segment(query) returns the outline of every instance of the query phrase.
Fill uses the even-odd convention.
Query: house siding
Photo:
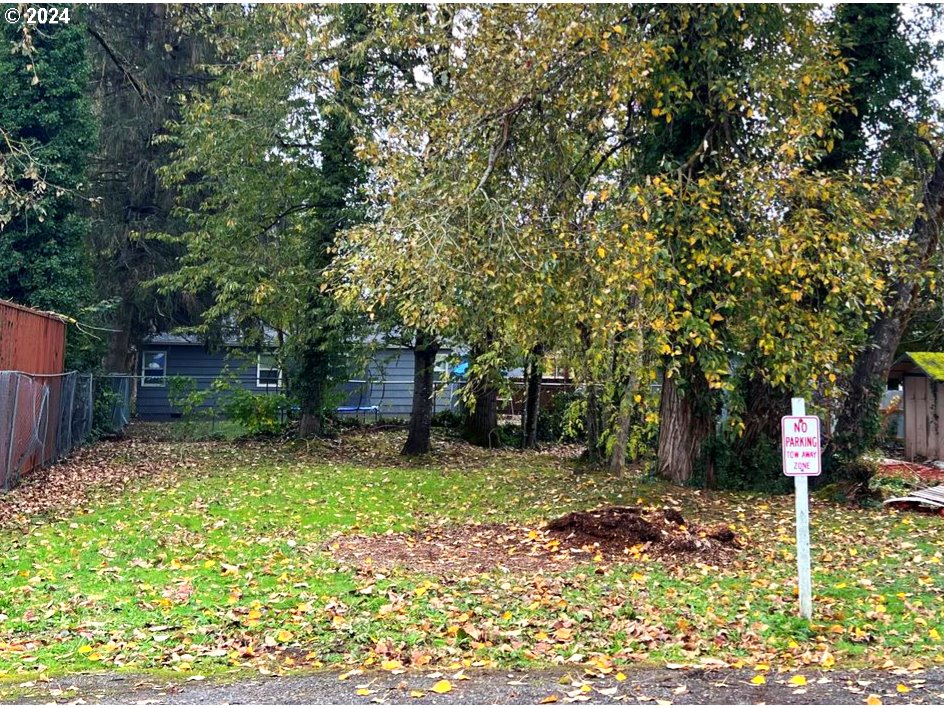
[[[408,418],[412,409],[414,362],[413,350],[404,348],[386,348],[375,353],[367,369],[343,386],[345,396],[339,408],[361,408],[376,407],[379,417]],[[442,374],[438,371],[435,377],[437,394],[434,404],[434,412],[456,408],[458,386],[455,382],[446,383]],[[365,415],[365,412],[341,411],[341,415]]]
[[[375,352],[367,369],[341,386],[336,400],[339,408],[356,410],[338,411],[340,415],[371,418],[375,413],[371,409],[376,407],[376,416],[392,418],[408,418],[412,408],[413,374],[413,353],[411,349],[390,347]],[[226,366],[238,376],[239,383],[247,390],[257,393],[265,393],[267,389],[256,387],[256,354],[232,348],[225,351],[209,351],[202,346],[187,344],[145,344],[141,348],[142,352],[167,351],[166,376],[184,376],[193,378],[200,390],[208,389],[221,374]],[[143,420],[169,420],[180,415],[168,400],[169,386],[149,386],[139,385],[137,393],[137,417]],[[458,384],[442,382],[443,376],[437,372],[437,396],[433,406],[436,412],[457,407]],[[214,405],[214,400],[208,400],[202,410],[207,413]],[[274,393],[278,390],[274,386],[270,391]]]
[[[167,351],[166,368],[166,377],[183,376],[193,378],[199,390],[209,389],[212,383],[220,377],[226,367],[235,374],[239,384],[247,390],[263,393],[266,389],[256,387],[256,354],[233,349],[211,352],[200,346],[172,344],[144,344],[141,352]],[[144,420],[168,420],[179,416],[179,412],[169,401],[170,386],[166,384],[162,386],[147,386],[141,382],[137,388],[137,416]],[[200,409],[207,413],[216,403],[211,397]]]

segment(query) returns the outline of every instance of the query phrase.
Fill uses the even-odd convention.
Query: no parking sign
[[[817,476],[821,474],[820,431],[820,422],[818,416],[783,416],[782,421],[782,438],[783,466],[784,474],[788,476]]]

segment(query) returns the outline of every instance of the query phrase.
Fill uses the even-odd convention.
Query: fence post
[[[10,484],[12,465],[12,459],[14,446],[19,393],[19,380],[20,378],[18,374],[13,374],[13,380],[15,381],[13,402],[10,431],[8,452],[4,477],[4,490],[10,490]]]

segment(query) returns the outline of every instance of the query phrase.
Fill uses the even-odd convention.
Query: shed
[[[932,459],[944,459],[944,422],[940,419],[944,410],[944,352],[906,352],[894,363],[889,372],[889,380],[901,379],[903,388],[905,457],[911,461],[917,458]]]

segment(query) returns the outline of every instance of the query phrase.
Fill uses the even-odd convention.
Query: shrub
[[[228,391],[223,406],[224,413],[231,420],[242,425],[253,435],[280,433],[286,426],[286,413],[289,406],[287,398],[282,394],[259,394],[238,388],[233,388]]]
[[[583,434],[583,419],[586,407],[586,400],[583,392],[575,391],[560,391],[553,396],[547,408],[539,411],[537,436],[540,441],[549,442],[575,441],[581,438]]]
[[[451,410],[444,410],[433,414],[431,422],[432,427],[452,429],[453,430],[460,430],[463,424],[463,418],[458,412]]]
[[[707,486],[709,482],[717,488],[739,491],[755,491],[779,494],[789,492],[793,485],[792,480],[782,473],[782,457],[778,442],[762,435],[756,445],[740,454],[736,451],[729,436],[722,434],[715,434],[706,445],[702,459],[698,461],[692,481],[693,486]],[[708,461],[713,463],[713,480],[707,479]]]
[[[522,444],[522,428],[520,424],[514,423],[503,423],[499,425],[497,433],[499,447],[514,448],[520,448]]]
[[[178,410],[181,418],[188,421],[194,418],[195,414],[202,408],[208,399],[209,390],[198,390],[196,381],[193,377],[178,375],[168,376],[168,400],[171,405]]]

